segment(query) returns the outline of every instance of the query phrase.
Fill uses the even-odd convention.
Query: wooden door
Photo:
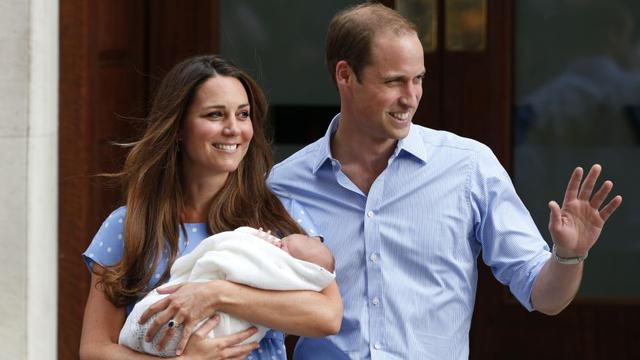
[[[60,0],[60,91],[59,252],[58,359],[77,359],[84,307],[89,283],[89,274],[80,256],[108,213],[122,203],[119,186],[107,182],[97,174],[116,171],[121,168],[125,152],[112,143],[133,140],[138,134],[149,98],[157,79],[179,60],[191,55],[214,52],[217,47],[217,1],[195,0],[184,1],[114,0],[104,1]]]

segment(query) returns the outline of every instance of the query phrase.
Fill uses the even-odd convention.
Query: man
[[[336,258],[336,273],[345,308],[340,334],[324,338],[301,338],[296,349],[296,359],[464,359],[468,357],[468,333],[474,305],[477,277],[477,258],[480,252],[498,280],[507,285],[515,296],[527,309],[555,315],[569,304],[578,289],[586,253],[596,241],[605,221],[623,200],[618,196],[606,205],[602,205],[612,186],[608,181],[591,197],[600,169],[597,165],[592,168],[581,187],[582,169],[576,169],[572,175],[562,207],[552,201],[550,226],[556,256],[552,256],[524,206],[516,195],[508,175],[488,148],[480,143],[445,132],[428,129],[411,123],[422,94],[422,82],[425,72],[422,48],[413,25],[394,11],[378,4],[363,4],[336,14],[329,27],[326,45],[328,67],[339,91],[341,108],[324,137],[296,153],[273,169],[269,179],[272,188],[283,198],[291,198],[303,204]]]

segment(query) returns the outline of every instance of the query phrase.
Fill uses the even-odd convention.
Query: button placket
[[[382,274],[381,240],[381,231],[380,227],[384,219],[380,217],[381,212],[380,205],[380,200],[383,194],[384,186],[385,172],[383,171],[373,183],[368,194],[366,205],[362,214],[365,227],[366,270],[368,286],[366,288],[366,295],[368,300],[365,300],[369,317],[369,338],[371,355],[373,360],[386,356],[383,349],[385,336],[384,309],[383,303],[381,299],[384,293]]]

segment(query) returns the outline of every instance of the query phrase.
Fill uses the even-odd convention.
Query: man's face
[[[423,49],[416,34],[407,34],[399,35],[382,33],[375,36],[371,50],[371,63],[362,70],[359,81],[352,81],[351,86],[350,106],[352,116],[364,135],[375,141],[396,140],[406,137],[409,131],[410,125],[422,95],[422,81],[425,73]]]

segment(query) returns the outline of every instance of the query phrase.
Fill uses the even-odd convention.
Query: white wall
[[[57,163],[58,91],[58,0],[1,0],[0,5],[0,302],[0,347],[4,359],[55,359],[57,351]]]

